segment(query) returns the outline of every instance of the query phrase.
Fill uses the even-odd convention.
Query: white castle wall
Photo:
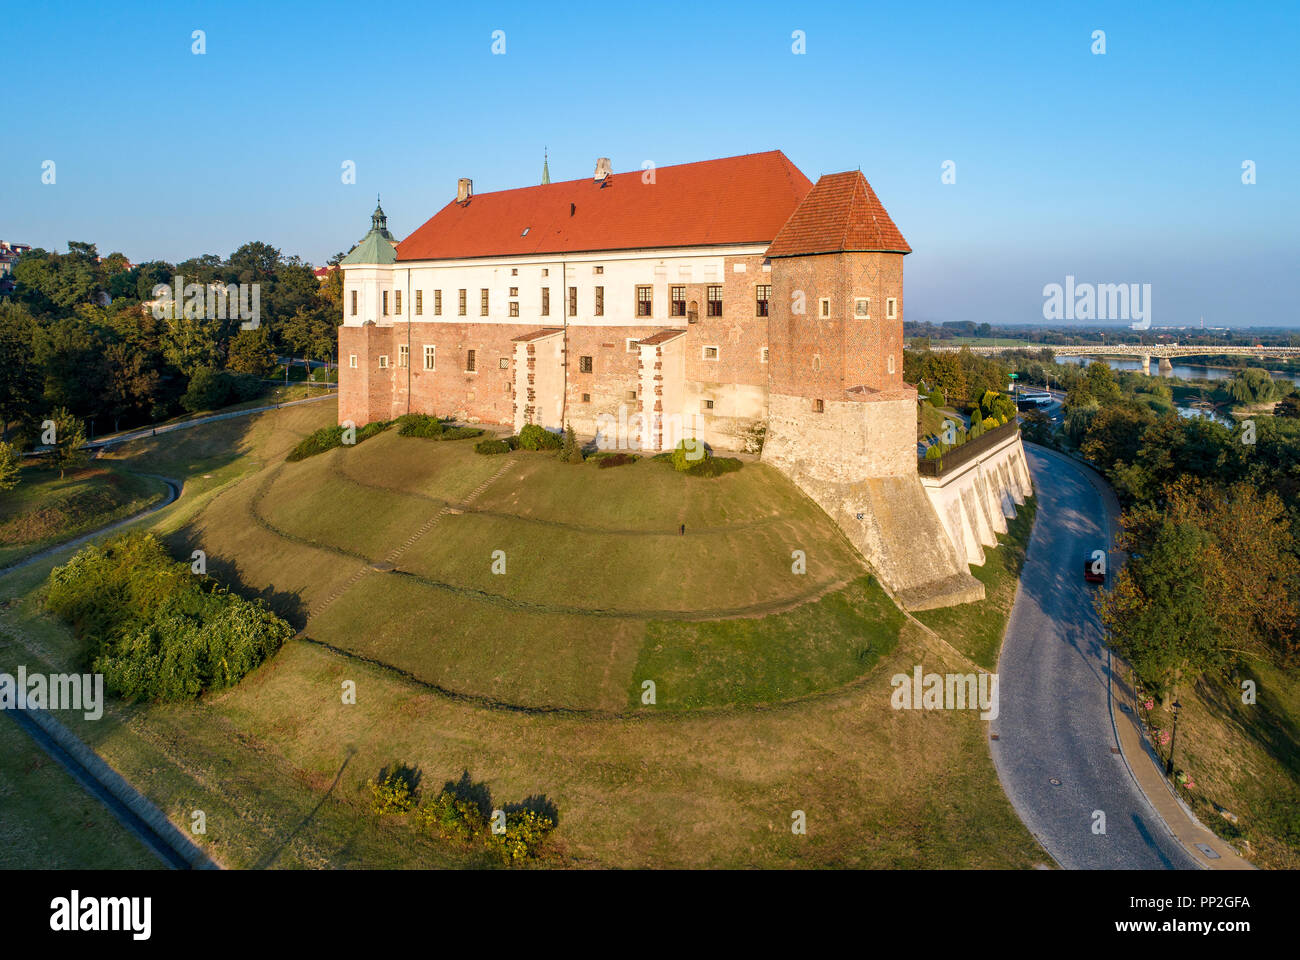
[[[1031,481],[1019,433],[1013,433],[1004,441],[967,463],[947,471],[940,477],[921,477],[921,483],[950,540],[968,564],[982,565],[985,559],[983,548],[997,546],[996,534],[1007,532],[1007,519],[1016,517],[1016,508],[1032,495]]]

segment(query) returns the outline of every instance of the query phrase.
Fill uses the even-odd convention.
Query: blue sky
[[[0,237],[63,250],[69,239],[92,241],[137,260],[229,253],[246,240],[263,240],[317,263],[361,238],[379,191],[395,234],[405,236],[454,196],[456,177],[470,176],[479,192],[538,182],[544,145],[554,180],[590,175],[597,156],[610,156],[616,171],[780,148],[810,177],[860,166],[916,252],[906,259],[908,319],[1041,322],[1044,285],[1052,282],[1151,283],[1153,324],[1300,324],[1292,286],[1300,275],[1299,5],[1293,3],[1009,4],[594,4],[536,1],[522,4],[25,4],[7,11],[3,47],[10,94],[0,133]],[[506,55],[491,54],[493,30],[505,30]],[[206,31],[206,54],[190,53],[195,29]],[[340,182],[345,159],[356,162],[356,185]],[[1093,30],[1105,30],[1106,54],[1091,53]],[[44,160],[56,162],[56,184],[40,182]],[[1256,184],[1241,183],[1244,160],[1256,163]],[[795,29],[806,34],[806,54],[790,51]],[[956,184],[941,183],[943,162],[955,163]]]

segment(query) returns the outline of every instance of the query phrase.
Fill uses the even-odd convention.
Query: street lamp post
[[[1174,768],[1174,751],[1176,744],[1177,723],[1181,705],[1176,699],[1173,705],[1174,719],[1172,731],[1171,735],[1170,750],[1166,765],[1166,776],[1172,776]]]

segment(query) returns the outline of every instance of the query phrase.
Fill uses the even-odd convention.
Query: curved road
[[[1018,815],[1055,861],[1067,869],[1192,869],[1199,866],[1180,846],[1137,786],[1118,747],[1111,714],[1109,656],[1092,602],[1096,586],[1083,582],[1083,561],[1095,549],[1108,549],[1118,507],[1111,492],[1094,486],[1087,469],[1059,455],[1028,444],[1024,446],[1038,500],[1038,513],[998,663],[1000,712],[990,729],[999,738],[989,743],[999,778]],[[1093,833],[1094,811],[1105,813],[1105,834]]]

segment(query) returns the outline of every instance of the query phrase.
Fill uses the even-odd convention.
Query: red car
[[[1105,583],[1105,577],[1104,564],[1090,556],[1085,558],[1084,565],[1084,578],[1086,582],[1093,583]]]

